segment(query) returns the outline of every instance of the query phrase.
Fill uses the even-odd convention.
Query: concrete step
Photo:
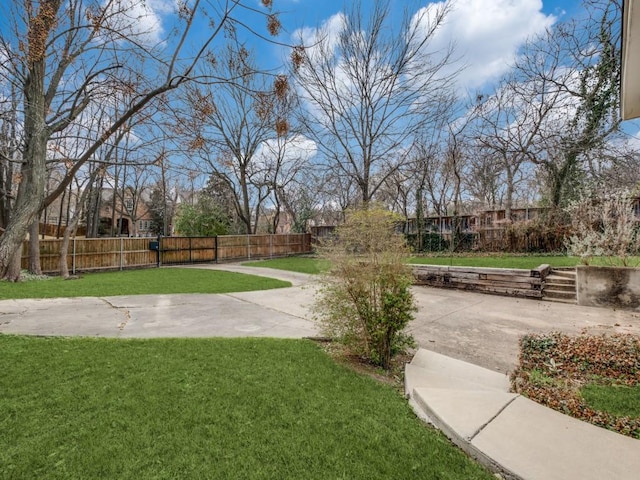
[[[562,268],[560,269],[553,269],[545,279],[542,291],[544,300],[548,301],[571,304],[577,304],[576,287],[576,268]]]
[[[566,291],[566,290],[548,288],[544,288],[543,293],[543,298],[548,299],[546,298],[565,299],[569,300],[571,299],[576,300],[576,294],[575,290]]]
[[[575,294],[576,291],[575,284],[569,284],[561,283],[561,284],[545,282],[544,286],[544,290],[562,291],[566,292],[570,292]]]
[[[545,283],[547,284],[566,285],[570,285],[575,286],[576,279],[565,276],[557,275],[550,275],[545,278]]]
[[[569,269],[553,269],[549,275],[546,277],[553,276],[557,276],[567,278],[575,279],[576,277],[576,272],[575,268],[571,268]]]

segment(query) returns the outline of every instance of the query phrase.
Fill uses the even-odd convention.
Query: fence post
[[[72,256],[72,274],[75,275],[76,273],[76,240],[75,235],[73,239]]]
[[[123,248],[123,237],[120,237],[120,270],[123,270],[123,257],[124,253]]]
[[[247,241],[247,257],[250,261],[251,257],[251,253],[250,240],[249,234],[246,235]]]
[[[269,258],[273,258],[273,234],[271,234],[269,238]]]
[[[215,235],[214,240],[214,259],[215,263],[218,263],[218,235]]]

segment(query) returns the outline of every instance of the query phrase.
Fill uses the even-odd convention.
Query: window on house
[[[131,199],[125,199],[125,207],[127,211],[131,212],[133,209],[133,200]]]

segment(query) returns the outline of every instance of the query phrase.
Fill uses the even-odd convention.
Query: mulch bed
[[[606,412],[596,410],[588,406],[580,393],[580,388],[588,383],[607,385],[635,386],[640,384],[640,337],[628,334],[616,334],[595,336],[584,334],[572,337],[562,333],[554,332],[549,334],[535,335],[527,335],[521,338],[519,364],[511,377],[513,390],[537,402],[561,412],[602,427],[636,438],[640,439],[640,418],[622,417]]]

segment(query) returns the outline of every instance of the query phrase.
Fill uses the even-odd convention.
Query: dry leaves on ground
[[[640,418],[622,417],[590,408],[580,394],[580,388],[588,383],[631,386],[640,385],[640,337],[628,334],[620,334],[593,336],[585,334],[573,337],[562,333],[554,332],[548,334],[523,336],[520,341],[520,355],[518,368],[512,375],[512,386],[515,391],[549,407],[602,427],[607,428],[632,437],[640,438]]]

